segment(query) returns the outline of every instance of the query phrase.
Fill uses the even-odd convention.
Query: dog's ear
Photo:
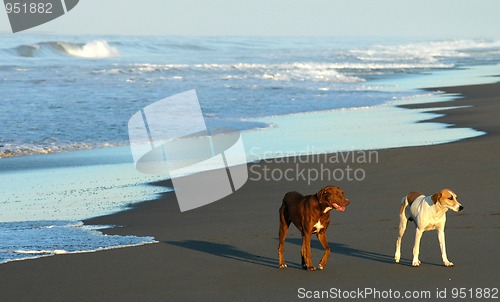
[[[317,194],[318,200],[321,202],[326,199],[325,198],[327,193],[327,188],[324,188],[320,190]]]
[[[440,192],[438,193],[436,193],[431,196],[431,200],[432,200],[434,204],[436,204],[442,196],[442,193]]]

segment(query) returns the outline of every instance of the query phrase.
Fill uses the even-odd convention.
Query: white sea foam
[[[171,77],[162,77],[148,78],[148,82],[160,80],[177,79],[183,79],[184,75],[194,74],[201,72],[212,72],[212,77],[227,80],[241,81],[248,80],[257,79],[280,82],[301,82],[305,81],[339,83],[360,83],[365,82],[364,78],[354,75],[360,72],[369,74],[378,73],[382,73],[388,70],[406,70],[431,69],[435,68],[442,69],[454,68],[454,64],[449,63],[427,62],[402,63],[390,62],[381,63],[373,62],[365,62],[319,63],[309,62],[307,63],[254,64],[247,63],[229,64],[136,64],[108,69],[95,70],[91,73],[98,74],[129,74],[140,75],[154,73],[162,74],[171,73]],[[135,82],[135,79],[128,78],[128,81]]]
[[[39,154],[51,154],[57,152],[67,151],[84,150],[94,148],[99,146],[97,145],[86,143],[72,143],[70,144],[57,145],[53,145],[47,146],[48,145],[25,144],[20,145],[12,144],[4,144],[0,146],[0,158],[6,158],[16,156],[21,156]],[[106,147],[115,146],[114,144],[100,144],[101,147]]]
[[[92,73],[97,74],[144,74],[151,73],[180,72],[184,73],[191,72],[201,72],[205,71],[218,72],[220,78],[228,80],[238,80],[259,79],[290,82],[295,81],[303,81],[307,80],[314,81],[343,82],[347,83],[354,82],[365,82],[362,78],[343,74],[337,70],[348,68],[371,69],[371,66],[336,64],[310,63],[262,64],[254,64],[240,63],[238,64],[135,64],[120,68],[115,68],[104,70],[97,70]],[[411,68],[411,66],[397,66],[393,65],[385,68]],[[182,79],[182,76],[174,75],[172,79]]]
[[[483,49],[496,48],[500,47],[500,41],[476,40],[445,40],[443,41],[436,41],[413,43],[394,45],[376,45],[366,49],[354,49],[349,52],[354,55],[360,60],[365,61],[400,61],[404,60],[411,61],[427,62],[431,63],[438,62],[439,58],[448,57],[468,57],[472,55],[468,52],[473,49],[476,51]]]
[[[125,247],[148,244],[157,242],[151,237],[124,236],[106,235],[97,230],[103,226],[84,226],[81,221],[32,221],[20,222],[0,223],[0,263],[4,263],[13,261],[68,254],[94,252]]]
[[[118,49],[110,45],[106,40],[97,39],[82,43],[78,43],[66,41],[43,41],[32,44],[22,44],[6,50],[7,53],[12,53],[21,57],[54,57],[54,58],[67,56],[83,58],[107,58],[120,56]]]
[[[121,56],[119,52],[116,48],[109,45],[107,41],[103,40],[94,40],[87,43],[82,46],[68,43],[61,43],[60,45],[62,46],[66,53],[73,56],[85,58],[105,58]]]

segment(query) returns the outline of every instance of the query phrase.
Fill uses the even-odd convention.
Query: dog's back
[[[301,202],[302,201],[303,201],[305,196],[300,193],[293,191],[294,192],[289,192],[284,195],[282,204],[279,210],[280,214],[285,221],[286,221],[288,225],[291,221],[291,218],[289,217],[293,217],[297,216],[299,206]]]
[[[285,194],[283,198],[283,205],[287,207],[299,203],[304,197],[305,196],[300,193],[295,191],[293,191]]]
[[[421,196],[426,196],[422,193],[418,192],[410,192],[407,196],[403,197],[401,203],[400,212],[401,216],[405,210],[407,206],[411,206],[415,200]],[[409,220],[412,221],[412,219],[411,217],[407,217],[411,219]]]

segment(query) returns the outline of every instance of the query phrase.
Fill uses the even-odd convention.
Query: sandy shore
[[[405,107],[473,106],[440,112],[447,115],[433,120],[486,131],[487,135],[443,145],[379,150],[378,161],[338,163],[330,168],[363,169],[365,177],[360,181],[317,181],[308,186],[303,180],[248,181],[244,187],[229,197],[204,207],[180,214],[174,193],[167,193],[158,200],[140,204],[132,210],[86,221],[90,224],[116,224],[124,227],[108,230],[108,234],[129,234],[143,236],[154,236],[160,243],[149,245],[87,254],[67,255],[4,264],[0,266],[0,301],[290,301],[298,298],[307,291],[322,290],[334,292],[370,288],[382,295],[419,291],[411,294],[430,295],[431,300],[436,300],[439,290],[443,301],[452,300],[453,289],[465,288],[467,296],[486,288],[498,287],[500,216],[499,195],[500,162],[497,156],[500,149],[500,84],[439,88],[444,91],[463,94],[465,98],[446,104],[434,103]],[[283,193],[294,190],[310,194],[329,184],[341,185],[352,203],[344,213],[334,212],[327,235],[333,253],[324,271],[306,272],[300,268],[300,233],[292,227],[285,245],[285,257],[290,268],[280,271],[277,260],[278,211]],[[410,224],[403,240],[402,263],[393,263],[400,199],[407,192],[415,190],[431,194],[444,187],[453,189],[466,209],[460,214],[449,212],[446,231],[448,255],[456,267],[448,268],[442,266],[436,232],[425,232],[421,245],[421,268],[413,268],[410,261],[415,227]],[[310,157],[297,161],[256,163],[250,176],[254,178],[259,171],[292,168],[320,169],[324,163]],[[313,262],[317,264],[322,252],[319,242],[313,239]]]

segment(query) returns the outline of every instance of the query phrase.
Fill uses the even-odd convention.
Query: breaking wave
[[[366,61],[375,62],[383,61],[388,62],[399,62],[403,61],[410,62],[431,63],[439,62],[440,59],[447,58],[465,58],[483,53],[486,54],[493,50],[498,54],[498,49],[500,46],[500,41],[478,40],[444,40],[440,41],[432,41],[393,45],[375,45],[366,49],[354,49],[349,52],[362,62]]]
[[[219,76],[219,79],[230,80],[259,79],[290,82],[293,81],[303,81],[307,80],[314,81],[324,81],[345,83],[364,82],[362,78],[357,77],[340,73],[338,70],[346,66],[341,65],[318,63],[293,63],[271,64],[237,63],[239,64],[136,64],[108,69],[97,70],[92,73],[97,74],[140,74],[174,72],[176,75],[188,73],[211,72],[213,76]]]
[[[14,48],[13,50],[16,55],[23,57],[39,57],[61,55],[84,58],[107,58],[120,56],[119,51],[104,40],[93,40],[86,43],[75,43],[56,41],[41,42],[31,45],[21,45]]]

